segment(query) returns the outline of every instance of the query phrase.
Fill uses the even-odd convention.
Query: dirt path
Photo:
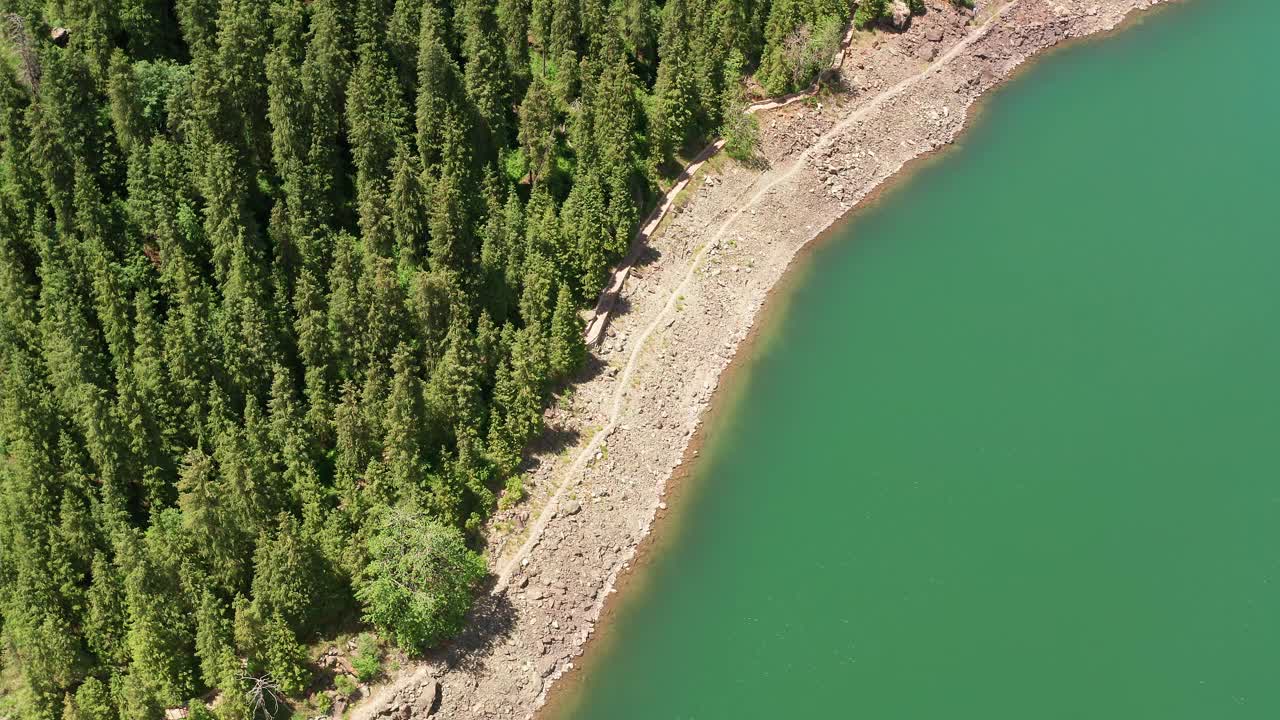
[[[906,32],[861,36],[847,54],[840,73],[852,88],[826,99],[821,108],[794,103],[771,110],[762,119],[762,153],[771,168],[765,172],[730,163],[687,184],[688,204],[670,209],[661,233],[651,235],[617,288],[618,307],[603,330],[583,378],[547,412],[548,431],[531,458],[528,504],[495,515],[490,534],[490,563],[497,577],[493,592],[481,598],[465,635],[383,687],[350,715],[354,720],[426,716],[415,710],[427,683],[440,682],[440,706],[433,718],[530,718],[559,677],[573,670],[619,578],[628,571],[665,504],[666,484],[695,436],[724,369],[755,323],[767,297],[801,248],[912,159],[951,142],[964,126],[970,105],[1038,51],[1064,40],[1106,30],[1151,0],[1016,0],[1004,6],[980,3],[981,25],[945,0],[930,0],[931,9]]]

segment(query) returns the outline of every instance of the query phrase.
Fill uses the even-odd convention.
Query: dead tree
[[[4,30],[6,38],[17,52],[20,61],[19,78],[33,93],[38,92],[41,75],[41,70],[37,54],[32,46],[31,38],[25,19],[17,13],[9,13],[4,16]]]
[[[246,674],[241,676],[240,681],[245,690],[245,695],[251,718],[263,717],[267,720],[273,720],[281,705],[283,695],[277,683],[269,675],[255,676]]]

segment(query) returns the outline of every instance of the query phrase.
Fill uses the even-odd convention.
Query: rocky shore
[[[347,712],[350,718],[529,718],[545,703],[554,682],[574,669],[615,587],[647,546],[644,540],[665,512],[669,478],[697,448],[696,434],[723,372],[751,331],[770,292],[802,248],[913,159],[949,144],[963,128],[973,103],[1033,55],[1063,41],[1111,30],[1131,12],[1160,4],[1164,0],[979,0],[976,10],[957,8],[946,0],[928,0],[928,11],[902,32],[856,33],[839,74],[841,87],[812,100],[761,113],[761,162],[745,165],[726,160],[708,163],[687,189],[627,279],[614,314],[581,379],[546,412],[548,429],[532,456],[526,483],[531,498],[494,518],[490,531],[490,562],[498,581],[479,601],[469,631],[430,658],[406,668]]]

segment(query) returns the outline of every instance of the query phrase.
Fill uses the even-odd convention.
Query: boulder
[[[70,30],[63,27],[55,27],[50,32],[50,37],[53,42],[60,47],[66,47],[69,42],[70,36]]]
[[[893,26],[898,29],[902,29],[906,27],[910,20],[911,15],[909,7],[904,0],[894,0],[891,12]]]
[[[419,685],[417,698],[415,705],[416,717],[427,717],[432,715],[439,709],[442,696],[442,688],[439,682],[434,678],[428,678]]]

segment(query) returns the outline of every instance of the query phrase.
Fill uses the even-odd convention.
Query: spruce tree
[[[464,79],[467,95],[488,134],[490,147],[501,148],[507,145],[511,99],[511,69],[506,57],[506,49],[492,5],[488,2],[467,2],[462,5],[465,67]]]
[[[559,289],[551,324],[550,370],[554,377],[566,380],[581,367],[585,357],[585,347],[583,343],[583,334],[585,326],[579,314],[572,294],[567,286],[562,284]]]

